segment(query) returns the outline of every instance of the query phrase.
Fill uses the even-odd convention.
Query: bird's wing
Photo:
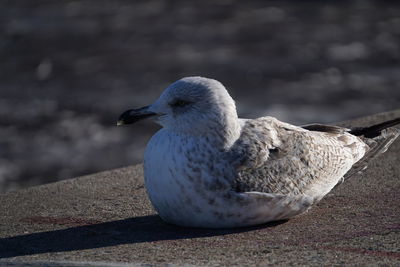
[[[309,124],[300,126],[302,128],[311,131],[315,131],[331,133],[336,134],[341,134],[345,132],[348,132],[350,129],[332,125],[316,124]]]
[[[231,148],[229,157],[236,170],[236,177],[233,184],[234,191],[243,192],[259,192],[289,195],[305,194],[317,198],[321,198],[332,189],[343,176],[368,150],[368,146],[357,137],[347,133],[347,129],[334,126],[326,126],[318,125],[299,127],[281,122],[271,117],[264,117],[254,120],[246,120],[243,124],[241,136]]]
[[[239,193],[237,196],[241,198],[242,202],[249,204],[243,207],[247,209],[246,216],[242,219],[249,221],[253,224],[255,222],[262,223],[266,221],[274,221],[288,219],[304,212],[310,208],[314,202],[314,198],[304,195],[292,195],[294,196],[287,195],[266,193],[254,192],[247,192],[243,193]]]

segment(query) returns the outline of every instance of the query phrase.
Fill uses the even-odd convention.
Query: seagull
[[[371,126],[348,129],[337,126],[314,124],[302,126],[295,126],[267,116],[254,119],[246,119],[238,118],[235,103],[224,86],[216,80],[202,77],[185,77],[171,84],[153,104],[137,109],[130,109],[121,114],[116,125],[131,124],[146,118],[151,118],[163,127],[151,139],[147,145],[144,158],[144,171],[145,185],[150,201],[161,218],[168,223],[186,227],[215,228],[228,228],[258,225],[273,221],[285,220],[305,212],[318,202],[342,180],[364,169],[370,160],[387,149],[400,133],[394,126],[400,123],[400,118]]]

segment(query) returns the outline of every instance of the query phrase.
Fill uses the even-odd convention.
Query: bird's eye
[[[180,99],[178,99],[176,100],[169,105],[172,107],[184,107],[191,103],[192,102]]]

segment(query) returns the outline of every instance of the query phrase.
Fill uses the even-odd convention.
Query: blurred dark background
[[[236,1],[229,0],[189,1],[136,0],[128,1],[9,0],[0,0],[0,192],[14,190],[22,187],[64,179],[141,162],[146,141],[158,128],[147,121],[130,127],[115,127],[118,114],[126,109],[150,104],[168,84],[184,76],[199,75],[218,79],[228,88],[237,103],[239,115],[252,118],[268,114],[296,124],[315,122],[331,123],[356,117],[400,108],[400,5],[395,1]]]

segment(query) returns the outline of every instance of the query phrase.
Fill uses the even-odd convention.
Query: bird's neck
[[[241,130],[240,124],[238,119],[235,119],[226,124],[222,126],[218,132],[214,134],[210,133],[217,141],[219,145],[226,149],[230,148],[236,141],[240,136]]]
[[[226,150],[230,148],[240,136],[241,130],[241,126],[238,117],[229,117],[231,118],[226,118],[215,120],[210,120],[208,125],[200,131],[196,131],[191,133],[192,137],[198,140],[205,140],[209,144],[215,148],[222,150]]]

